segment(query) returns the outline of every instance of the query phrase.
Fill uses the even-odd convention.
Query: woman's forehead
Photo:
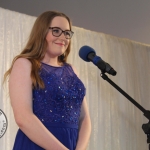
[[[57,16],[58,17],[54,17],[50,25],[52,27],[58,27],[64,30],[70,30],[70,26],[68,21],[65,17]]]

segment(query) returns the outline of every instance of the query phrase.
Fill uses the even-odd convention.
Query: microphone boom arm
[[[145,133],[146,135],[147,133],[147,143],[150,143],[150,112],[149,110],[146,110],[138,103],[132,98],[124,91],[110,79],[108,77],[105,73],[102,72],[100,75],[102,78],[108,82],[115,88],[123,95],[131,102],[144,113],[144,115],[149,121],[147,124],[143,124],[142,127],[142,128]],[[149,150],[150,150],[150,144],[149,145]]]

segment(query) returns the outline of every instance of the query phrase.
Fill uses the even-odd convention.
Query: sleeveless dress
[[[78,138],[78,134],[79,130],[78,131],[80,113],[81,109],[82,102],[85,95],[85,90],[86,90],[81,80],[77,77],[72,68],[69,64],[65,63],[64,66],[58,67],[51,66],[42,62],[41,64],[41,68],[39,72],[39,74],[45,85],[45,89],[33,89],[32,93],[33,95],[33,111],[34,113],[43,124],[58,140],[70,150],[75,150]],[[44,150],[44,149],[36,144],[32,141],[19,129],[18,130],[15,140],[13,148],[13,150]]]

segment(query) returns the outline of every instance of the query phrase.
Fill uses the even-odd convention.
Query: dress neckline
[[[64,62],[63,66],[54,66],[47,64],[43,62],[40,62],[43,64],[51,67],[58,68],[62,68],[66,65],[65,64]]]

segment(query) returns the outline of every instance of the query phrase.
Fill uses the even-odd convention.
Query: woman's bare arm
[[[10,75],[9,84],[9,91],[10,95],[11,105],[13,109],[14,115],[16,122],[19,127],[28,137],[28,138],[41,147],[47,150],[68,150],[59,140],[55,138],[55,137],[42,123],[34,114],[32,108],[32,81],[30,76],[31,70],[31,65],[30,61],[24,58],[20,58],[15,61]]]
[[[89,140],[91,133],[91,121],[88,108],[86,98],[84,97],[81,108],[80,118],[79,123],[80,123],[79,126],[79,135],[77,143],[76,150],[86,150]],[[74,66],[72,66],[72,70],[73,69],[75,74],[78,76],[79,76],[79,75]]]
[[[86,149],[88,145],[89,140],[91,132],[91,122],[89,113],[87,105],[86,99],[84,98],[81,109],[80,119],[79,134],[78,140],[77,143],[76,150],[86,150]]]

